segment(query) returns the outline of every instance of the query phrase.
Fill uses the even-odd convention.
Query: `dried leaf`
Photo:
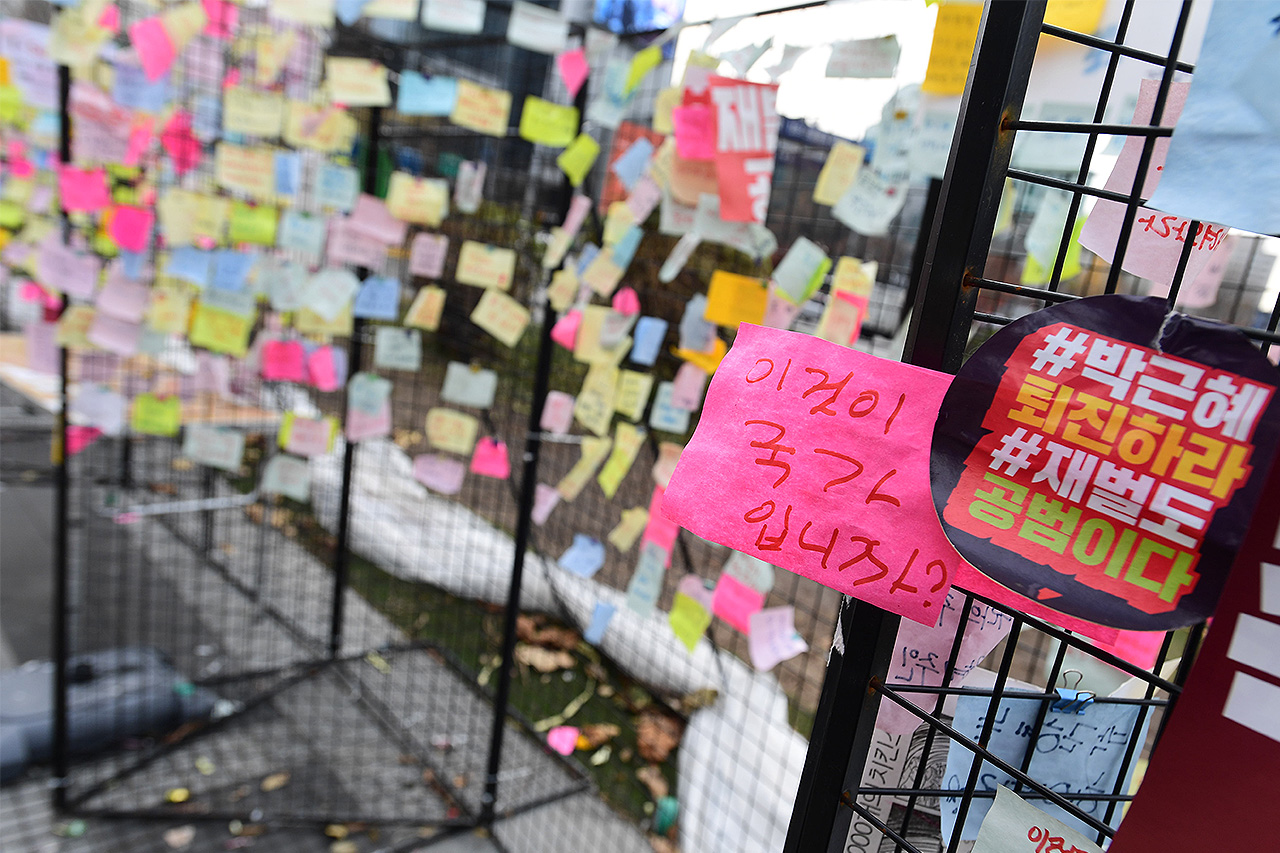
[[[515,649],[515,658],[518,662],[529,666],[542,673],[549,673],[573,667],[576,659],[568,652],[549,649],[523,643],[518,643]]]
[[[614,724],[588,724],[580,727],[580,735],[586,740],[589,749],[596,749],[621,733],[620,727]]]
[[[287,785],[290,779],[290,772],[278,772],[266,776],[262,781],[260,787],[261,791],[266,792],[271,792],[279,789]]]
[[[656,765],[647,765],[635,771],[636,778],[649,790],[651,799],[655,801],[669,795],[669,784]]]
[[[637,749],[641,757],[647,761],[661,764],[679,744],[683,734],[684,723],[673,715],[664,711],[660,706],[652,705],[641,711],[637,725]]]

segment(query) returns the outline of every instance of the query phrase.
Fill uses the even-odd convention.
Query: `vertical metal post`
[[[329,645],[330,658],[336,658],[340,654],[344,624],[345,596],[349,573],[349,546],[350,526],[349,522],[354,462],[356,447],[352,441],[344,441],[340,500],[338,510],[335,552],[333,562],[333,583]],[[362,191],[373,195],[377,182],[377,165],[382,108],[370,108],[367,149],[362,176]],[[364,322],[354,318],[348,350],[348,378],[361,369]],[[343,424],[348,407],[347,391],[343,391]],[[363,277],[370,272],[364,268],[356,271]]]
[[[521,485],[518,497],[515,549],[512,572],[504,615],[501,658],[494,700],[494,713],[479,822],[483,826],[492,825],[495,815],[499,775],[512,677],[524,563],[530,537],[541,445],[541,419],[549,389],[554,343],[550,334],[556,318],[542,288],[537,295],[540,305],[535,305],[534,317],[541,316],[540,337],[531,407],[524,447]],[[562,187],[561,216],[567,216],[574,190],[566,180]],[[586,86],[579,90],[574,104],[582,116],[586,103]]]
[[[984,14],[974,63],[960,108],[959,119],[938,204],[939,213],[928,242],[903,360],[936,370],[955,372],[962,361],[978,291],[970,282],[982,276],[1012,150],[1015,132],[1005,127],[1006,120],[1020,115],[1043,18],[1046,0],[1031,0],[1025,3],[989,2]]]
[[[55,517],[53,615],[53,636],[52,640],[54,664],[53,701],[53,805],[56,810],[65,809],[67,798],[67,776],[69,768],[68,700],[69,614],[69,474],[66,455],[69,370],[68,353],[65,347],[59,347],[59,404],[52,440],[52,453],[55,464]],[[69,163],[71,159],[71,133],[68,107],[71,77],[69,66],[58,65],[59,157],[61,163]],[[69,238],[69,225],[64,207],[62,212],[63,242]],[[65,295],[61,299],[60,313],[66,309],[68,301]]]

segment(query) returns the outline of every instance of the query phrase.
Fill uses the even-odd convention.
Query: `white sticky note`
[[[1223,716],[1276,741],[1280,741],[1280,700],[1280,687],[1242,672],[1236,672],[1223,710]]]
[[[476,368],[457,362],[450,362],[447,366],[441,397],[447,402],[459,405],[478,408],[487,408],[494,403],[498,377],[495,371]]]
[[[1249,614],[1241,613],[1238,618],[1227,653],[1228,658],[1280,678],[1280,624],[1268,621]]]
[[[549,9],[521,0],[516,0],[512,3],[507,36],[508,43],[533,51],[548,54],[555,54],[565,49],[568,32],[568,21],[560,15],[558,10]]]
[[[1261,610],[1270,615],[1280,616],[1280,565],[1265,563],[1261,564]]]
[[[438,31],[471,34],[483,31],[486,7],[485,0],[423,0],[421,20],[424,27]]]

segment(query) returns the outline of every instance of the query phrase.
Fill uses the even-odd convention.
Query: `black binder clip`
[[[1072,688],[1059,687],[1054,690],[1054,698],[1049,709],[1056,712],[1065,713],[1083,714],[1086,708],[1094,702],[1096,695],[1093,691],[1083,691],[1078,689],[1084,675],[1077,670],[1068,670],[1062,674],[1064,682],[1068,675],[1073,674],[1077,677]]]

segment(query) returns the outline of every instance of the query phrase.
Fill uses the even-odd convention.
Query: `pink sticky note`
[[[407,224],[391,215],[383,201],[371,195],[361,194],[348,218],[349,226],[369,238],[388,245],[399,245],[403,243],[407,232]]]
[[[553,341],[570,351],[574,350],[583,315],[580,310],[571,310],[558,318],[552,329],[551,334]]]
[[[714,589],[708,589],[701,578],[693,574],[688,574],[677,583],[677,591],[692,598],[710,612],[714,597]]]
[[[148,79],[153,81],[159,79],[173,64],[177,55],[173,44],[159,17],[152,17],[139,20],[129,27],[129,36],[139,60]]]
[[[122,356],[129,356],[136,353],[142,330],[140,324],[121,319],[99,311],[95,315],[86,335],[87,339],[96,346]]]
[[[692,105],[672,108],[672,122],[676,138],[677,152],[680,158],[688,160],[712,160],[715,155],[715,146],[712,131],[712,121],[710,108],[700,105]]]
[[[664,489],[660,486],[655,486],[649,507],[648,521],[642,537],[642,542],[653,542],[665,550],[668,554],[667,564],[670,564],[670,555],[681,526],[663,515],[662,508],[664,501]]]
[[[101,430],[95,427],[78,425],[69,425],[66,430],[67,451],[69,455],[76,455],[88,447],[103,434]]]
[[[331,422],[328,418],[310,418],[295,416],[290,426],[287,444],[284,449],[296,455],[310,457],[328,453],[333,430]]]
[[[662,192],[658,184],[646,175],[639,178],[626,203],[637,223],[643,223],[661,200]]]
[[[794,609],[791,605],[758,610],[749,617],[749,653],[753,666],[760,671],[768,671],[780,663],[808,650],[808,645],[794,627]]]
[[[612,296],[612,305],[613,309],[621,314],[629,316],[640,313],[641,307],[640,302],[635,290],[630,287],[622,287]]]
[[[109,235],[121,249],[134,252],[142,252],[146,250],[150,242],[151,233],[155,218],[154,212],[146,208],[123,205],[114,208],[109,227]]]
[[[141,322],[148,307],[151,293],[149,285],[143,281],[129,280],[118,266],[113,268],[97,297],[96,304],[99,312],[133,323]]]
[[[800,306],[794,304],[779,292],[775,286],[770,283],[768,290],[766,309],[763,325],[771,328],[782,329],[789,329],[800,311]]]
[[[24,331],[26,362],[27,367],[37,372],[49,374],[59,373],[59,362],[56,338],[56,323],[36,319],[27,325]]]
[[[349,407],[345,424],[345,434],[347,439],[354,442],[391,435],[391,411],[389,403],[373,413],[363,411],[355,407]]]
[[[547,741],[549,746],[558,753],[567,756],[574,752],[579,734],[579,728],[572,726],[558,726],[549,730],[547,734]]]
[[[549,391],[540,420],[540,428],[550,433],[562,435],[568,432],[572,422],[573,410],[576,401],[574,396],[560,391]]]
[[[222,84],[223,89],[229,89],[239,85],[241,78],[240,68],[233,68],[228,70],[224,76]]]
[[[120,16],[118,7],[114,4],[109,4],[102,12],[97,22],[98,26],[114,34],[119,33],[120,23]]]
[[[1149,670],[1155,665],[1165,636],[1165,632],[1155,631],[1141,631],[1123,630],[1118,632],[1118,637],[1112,642],[1099,642],[1098,647],[1134,664],[1141,668]]]
[[[476,443],[470,465],[470,470],[479,475],[504,480],[509,478],[511,471],[507,445],[503,442],[487,436],[482,438]]]
[[[229,41],[233,36],[238,22],[238,7],[229,0],[201,0],[207,19],[204,34]]]
[[[558,72],[568,91],[570,98],[576,98],[578,92],[589,75],[589,66],[584,49],[579,48],[557,54],[556,63]]]
[[[727,574],[722,574],[717,583],[712,602],[712,612],[745,635],[750,633],[750,616],[763,607],[765,595]]]
[[[34,165],[28,159],[22,158],[13,161],[9,164],[12,175],[17,178],[28,178],[33,176],[35,171]]]
[[[342,379],[338,376],[334,361],[332,348],[328,346],[321,346],[312,352],[307,358],[307,370],[310,383],[319,390],[329,392],[334,391],[341,387]]]
[[[412,274],[434,279],[442,277],[449,242],[448,237],[444,235],[421,232],[416,235],[411,243],[409,265],[409,270]]]
[[[85,211],[90,212],[105,209],[110,203],[110,197],[107,185],[105,170],[101,168],[91,169],[80,169],[73,166],[59,166],[59,191],[62,205],[68,212]]]
[[[536,484],[534,504],[530,514],[533,521],[540,526],[545,524],[551,513],[558,504],[561,498],[559,491],[555,488],[543,483]]]
[[[21,284],[19,292],[19,297],[22,301],[31,302],[40,302],[44,300],[45,292],[37,283],[30,281],[26,281]]]
[[[193,133],[191,115],[184,110],[178,110],[173,113],[161,133],[161,142],[165,150],[169,155],[177,175],[180,176],[193,169],[199,164],[202,154],[202,145]]]
[[[261,353],[261,369],[263,380],[275,381],[306,382],[308,373],[306,352],[303,343],[296,341],[283,341],[273,340],[264,342]]]
[[[734,345],[711,381],[696,434],[683,453],[668,488],[662,512],[691,531],[924,624],[935,625],[961,560],[943,533],[934,511],[929,484],[929,452],[936,415],[950,376],[873,357],[808,336],[743,323]]]
[[[1129,243],[1120,265],[1127,272],[1166,286],[1172,282],[1185,239],[1196,240],[1185,270],[1184,281],[1193,282],[1211,258],[1225,244],[1226,227],[1202,225],[1198,236],[1189,234],[1189,220],[1142,206],[1130,231]],[[1099,198],[1080,234],[1080,243],[1107,261],[1113,261],[1125,214],[1125,205]],[[1105,185],[1106,190],[1129,194],[1133,189],[1146,137],[1128,137]],[[1171,140],[1165,137],[1156,139],[1146,175],[1142,178],[1142,195],[1149,199],[1158,185]],[[1174,81],[1169,89],[1160,123],[1166,126],[1175,125],[1185,104],[1190,82]],[[1142,80],[1133,125],[1149,125],[1159,87],[1159,80]]]
[[[154,117],[145,116],[137,119],[130,132],[123,164],[127,166],[137,166],[142,156],[150,146],[153,136]]]
[[[707,372],[701,368],[689,362],[684,362],[677,371],[673,382],[671,403],[674,407],[687,411],[695,411],[701,406],[703,393],[708,376]]]
[[[413,465],[413,477],[432,491],[447,495],[457,494],[461,490],[467,468],[462,461],[437,454],[428,454],[415,457]]]

